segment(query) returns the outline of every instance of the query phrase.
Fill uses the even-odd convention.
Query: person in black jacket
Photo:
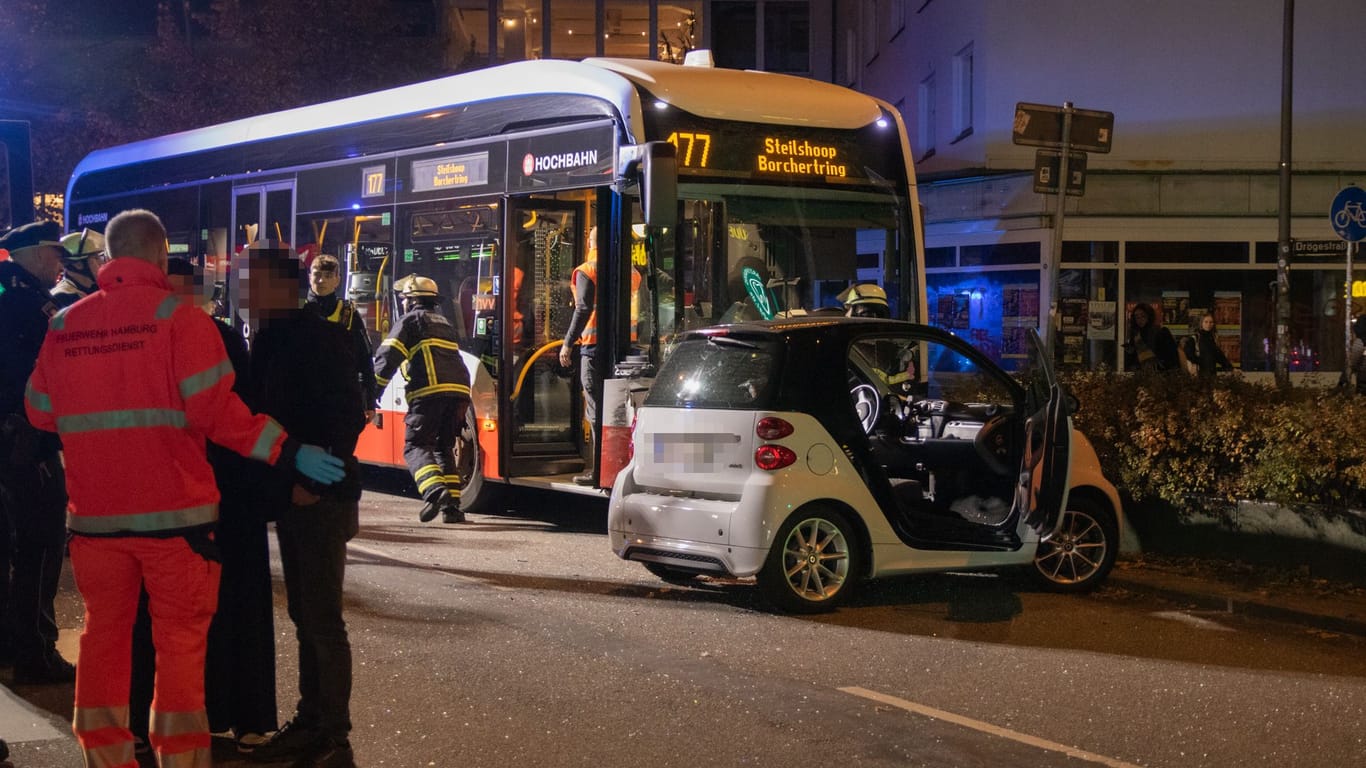
[[[238,299],[250,322],[249,361],[242,397],[255,411],[269,413],[295,438],[318,445],[346,461],[346,478],[330,487],[297,481],[293,474],[268,473],[257,489],[268,512],[274,512],[289,615],[296,627],[299,649],[299,697],[294,716],[269,740],[251,750],[252,761],[349,768],[355,764],[349,740],[352,657],[343,612],[343,591],[346,542],[358,532],[361,485],[354,451],[365,422],[360,382],[356,374],[355,346],[345,330],[302,303],[298,290],[299,264],[291,248],[261,241],[245,250],[236,265]]]
[[[418,519],[429,523],[440,510],[445,523],[464,523],[465,517],[459,506],[460,480],[453,452],[456,436],[465,419],[470,400],[469,374],[460,355],[457,333],[447,318],[435,310],[439,294],[434,280],[411,274],[394,286],[399,290],[404,312],[388,336],[380,345],[374,357],[374,370],[378,385],[382,390],[401,365],[407,378],[404,460],[425,502]]]
[[[1194,368],[1190,372],[1202,379],[1213,379],[1217,371],[1233,371],[1233,366],[1218,344],[1214,334],[1215,322],[1213,315],[1208,313],[1201,316],[1196,332],[1183,339],[1181,350],[1189,367]]]
[[[56,306],[50,294],[62,271],[61,227],[54,222],[36,222],[12,229],[0,238],[0,248],[10,251],[10,260],[0,262],[0,513],[0,526],[14,537],[0,536],[6,551],[0,554],[0,588],[9,585],[9,605],[0,604],[0,620],[9,631],[16,684],[64,683],[74,680],[74,667],[55,650],[58,633],[54,611],[65,542],[67,494],[57,435],[35,429],[25,416],[24,393]]]
[[[1125,343],[1125,370],[1130,371],[1175,371],[1179,366],[1177,345],[1170,331],[1164,327],[1157,326],[1153,308],[1145,303],[1138,303],[1132,310]]]
[[[341,280],[340,261],[331,254],[322,253],[316,256],[310,266],[308,303],[314,306],[324,317],[346,329],[352,340],[358,361],[357,372],[361,382],[367,420],[374,417],[380,392],[377,386],[372,363],[372,349],[368,330],[353,301],[339,297],[337,293]]]

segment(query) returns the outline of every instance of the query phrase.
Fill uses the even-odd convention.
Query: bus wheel
[[[460,508],[462,512],[481,514],[496,512],[501,489],[500,484],[488,481],[483,475],[483,452],[477,439],[476,420],[473,407],[466,407],[466,418],[457,436],[455,451],[456,466],[461,480]]]

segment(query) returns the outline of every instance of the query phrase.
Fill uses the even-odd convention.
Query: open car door
[[[1025,426],[1025,449],[1016,492],[1015,507],[1024,511],[1024,521],[1046,541],[1056,532],[1067,504],[1070,478],[1072,427],[1067,398],[1054,373],[1049,356],[1037,332],[1031,329],[1028,334],[1032,361],[1026,404],[1030,414]]]

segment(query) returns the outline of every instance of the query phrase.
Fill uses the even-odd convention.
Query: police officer
[[[340,261],[332,254],[321,253],[314,258],[310,267],[308,303],[330,321],[341,325],[348,333],[355,348],[358,376],[361,382],[363,402],[367,420],[372,419],[376,411],[379,394],[372,364],[372,351],[369,334],[354,302],[340,297],[337,293],[341,280]]]
[[[105,245],[103,235],[87,228],[77,232],[72,232],[60,239],[64,250],[62,262],[62,278],[51,291],[55,303],[60,307],[68,306],[97,290],[96,275],[105,258]]]
[[[389,335],[380,345],[374,357],[374,371],[378,387],[383,388],[402,364],[407,381],[405,389],[408,405],[404,452],[405,462],[425,502],[418,518],[423,522],[431,522],[440,511],[446,524],[464,522],[465,518],[459,507],[460,482],[453,452],[456,436],[464,421],[470,398],[469,375],[459,352],[457,333],[447,318],[435,309],[439,296],[435,281],[419,275],[411,275],[396,282],[402,304],[402,315]]]
[[[55,645],[58,635],[54,607],[64,549],[66,496],[64,471],[59,455],[60,443],[54,435],[36,430],[25,417],[23,400],[26,383],[33,371],[51,317],[58,309],[49,292],[62,272],[61,227],[54,222],[36,222],[13,229],[0,238],[0,248],[9,250],[11,259],[0,263],[0,390],[0,501],[6,520],[1,524],[13,530],[13,577],[8,614],[3,617],[12,637],[16,684],[68,682],[74,679],[74,667],[57,653]]]
[[[873,283],[857,283],[846,289],[838,295],[837,299],[844,304],[846,316],[855,317],[890,318],[891,314],[885,290],[881,287]]]

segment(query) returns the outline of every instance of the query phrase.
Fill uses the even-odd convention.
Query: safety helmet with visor
[[[881,286],[871,283],[861,283],[852,285],[839,294],[837,298],[844,304],[846,315],[856,317],[890,318],[891,314],[885,291]]]

